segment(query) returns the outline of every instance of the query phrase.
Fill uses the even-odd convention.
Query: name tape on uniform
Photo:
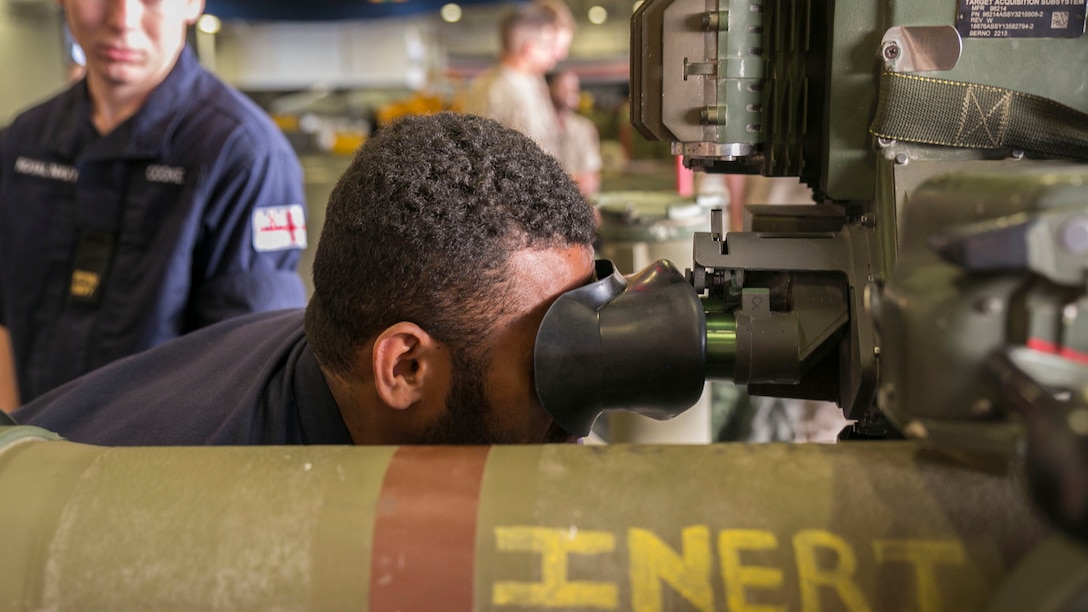
[[[79,172],[74,166],[24,157],[18,157],[15,162],[13,170],[17,173],[35,176],[48,179],[74,183],[78,180]]]

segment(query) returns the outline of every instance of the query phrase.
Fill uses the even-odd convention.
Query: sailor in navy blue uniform
[[[306,242],[305,207],[300,163],[284,137],[259,107],[206,72],[186,46],[169,74],[153,91],[137,113],[108,133],[100,134],[91,120],[93,103],[87,79],[17,118],[0,140],[0,324],[10,335],[21,401],[26,402],[85,372],[205,326],[240,314],[303,306],[307,295],[296,270]]]

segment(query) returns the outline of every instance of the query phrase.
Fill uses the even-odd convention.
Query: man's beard
[[[475,445],[531,443],[545,440],[526,440],[520,432],[502,431],[495,427],[493,421],[494,408],[488,400],[485,387],[487,368],[491,361],[486,354],[477,354],[463,349],[454,352],[452,360],[452,376],[451,387],[446,399],[446,410],[436,421],[430,424],[420,437],[419,444]],[[547,442],[566,442],[566,434],[560,430],[555,439]]]
[[[500,432],[492,431],[490,419],[492,408],[486,396],[485,384],[487,359],[483,356],[470,354],[466,349],[453,351],[451,387],[446,399],[446,409],[438,419],[429,425],[420,438],[421,444],[449,444],[482,445],[508,442]]]

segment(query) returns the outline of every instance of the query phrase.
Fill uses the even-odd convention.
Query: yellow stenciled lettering
[[[839,537],[829,532],[821,530],[804,530],[796,533],[793,538],[803,612],[820,610],[820,587],[832,587],[848,609],[852,611],[869,611],[870,609],[861,590],[852,578],[857,566],[856,556],[849,544]],[[821,568],[817,561],[815,552],[817,548],[826,549],[834,553],[837,559],[836,566],[829,568]]]
[[[539,553],[542,559],[541,582],[498,581],[493,585],[492,604],[498,606],[572,607],[615,609],[618,605],[618,586],[610,583],[568,580],[568,554],[592,555],[615,550],[615,535],[605,532],[531,526],[495,527],[497,547],[501,551],[525,551]]]
[[[709,529],[703,525],[684,528],[681,533],[683,552],[681,556],[649,530],[634,528],[628,529],[628,547],[630,558],[630,573],[632,592],[632,609],[636,612],[655,612],[663,609],[661,581],[665,581],[698,609],[710,612],[714,611],[713,589],[711,585],[711,554]]]
[[[890,562],[905,562],[914,565],[917,586],[918,608],[919,612],[935,612],[941,610],[941,599],[935,569],[936,564],[963,564],[965,560],[965,553],[961,543],[954,540],[934,541],[903,540],[899,541],[877,541],[873,543],[876,560],[881,563]]]
[[[773,533],[761,530],[737,530],[725,530],[719,533],[718,545],[728,609],[732,612],[773,612],[784,610],[784,606],[754,605],[747,602],[745,588],[777,588],[783,585],[783,572],[776,568],[753,566],[743,566],[740,557],[740,550],[772,550],[777,548],[777,539]]]

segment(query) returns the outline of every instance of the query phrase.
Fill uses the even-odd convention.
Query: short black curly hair
[[[357,349],[390,325],[402,321],[413,322],[438,339],[458,349],[472,350],[503,310],[509,254],[523,248],[550,248],[592,244],[596,225],[591,207],[555,159],[545,153],[529,138],[490,119],[444,111],[434,115],[405,117],[378,131],[360,149],[330,195],[323,228],[313,263],[314,294],[306,311],[306,333],[320,364],[338,373],[346,373]]]

